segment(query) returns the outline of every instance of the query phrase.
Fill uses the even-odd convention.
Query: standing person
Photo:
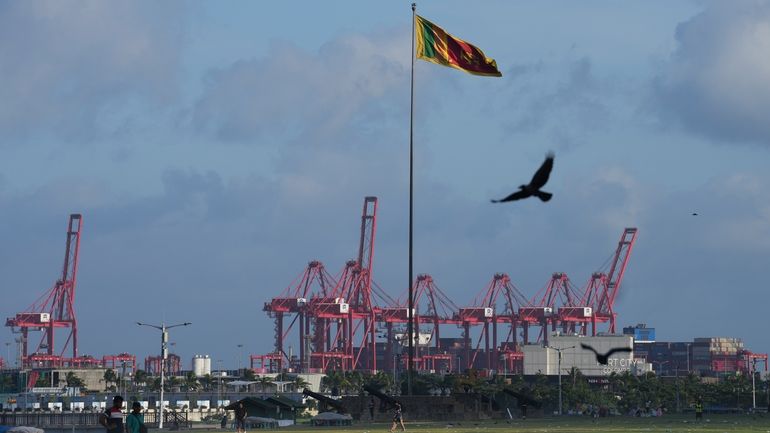
[[[400,425],[401,431],[405,431],[405,427],[403,422],[402,413],[402,408],[400,403],[396,401],[395,406],[395,411],[391,428],[389,432],[393,433],[396,427]]]
[[[698,399],[698,400],[695,405],[695,417],[696,421],[700,421],[702,420],[703,408],[703,404],[701,399]]]
[[[374,422],[374,414],[375,404],[374,397],[371,397],[368,405],[370,416],[370,421]]]
[[[126,433],[147,433],[147,429],[144,423],[144,415],[141,413],[142,409],[142,405],[138,401],[134,401],[132,405],[132,410],[130,414],[126,417]]]
[[[113,403],[111,407],[105,410],[106,411],[99,416],[99,424],[105,427],[107,433],[124,433],[124,414],[122,413],[123,399],[120,395],[113,397]]]
[[[245,433],[245,426],[246,410],[244,406],[242,401],[236,405],[235,411],[235,415],[236,427],[238,433]]]

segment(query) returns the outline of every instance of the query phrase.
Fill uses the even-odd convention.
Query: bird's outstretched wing
[[[502,199],[498,200],[490,200],[494,203],[506,202],[513,201],[525,198],[530,196],[531,194],[523,190],[520,190],[513,193]]]
[[[545,160],[541,166],[534,175],[529,185],[532,190],[537,190],[543,187],[547,182],[549,178],[551,171],[553,167],[554,155],[553,153],[548,153]]]
[[[632,349],[627,347],[617,347],[619,348],[614,348],[608,351],[605,356],[609,357],[610,356],[615,353],[622,352],[632,352]]]
[[[584,343],[581,343],[581,346],[583,349],[592,351],[594,354],[598,355],[598,352],[592,347]]]

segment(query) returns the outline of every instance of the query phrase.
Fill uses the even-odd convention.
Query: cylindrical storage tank
[[[201,377],[205,375],[205,361],[202,355],[195,355],[192,361],[192,369],[196,377]]]
[[[211,360],[209,356],[210,355],[204,355],[203,359],[204,363],[203,370],[203,375],[210,374],[211,374]]]

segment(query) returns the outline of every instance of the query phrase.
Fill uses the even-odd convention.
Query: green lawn
[[[513,421],[509,423],[505,421],[463,422],[459,424],[416,422],[406,422],[407,432],[467,433],[526,432],[539,433],[566,432],[637,432],[641,433],[710,432],[720,433],[727,432],[735,433],[752,432],[770,433],[770,416],[730,415],[704,416],[704,422],[694,424],[694,416],[679,416],[671,415],[658,418],[638,418],[622,417],[602,418],[595,423],[588,417],[573,417],[520,420]],[[297,433],[317,433],[327,431],[344,431],[364,433],[387,432],[391,425],[379,423],[374,424],[360,423],[349,427],[311,427],[307,425],[301,425],[279,429],[283,431]],[[222,433],[224,430],[208,430],[206,431]]]

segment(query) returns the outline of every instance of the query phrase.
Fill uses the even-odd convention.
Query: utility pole
[[[187,326],[191,324],[190,322],[186,322],[168,326],[163,323],[160,325],[153,325],[139,322],[135,322],[140,326],[146,326],[161,330],[161,355],[160,372],[161,376],[160,391],[159,423],[158,429],[163,429],[164,407],[164,397],[165,371],[166,363],[168,356],[168,330],[175,327],[183,326]]]
[[[755,384],[756,368],[756,358],[752,358],[752,406],[754,411],[756,411],[756,388]]]
[[[217,393],[218,395],[217,408],[218,412],[221,406],[222,394],[222,360],[217,360],[218,370],[219,368],[218,374]]]
[[[680,384],[678,376],[679,366],[678,362],[676,365],[675,373],[676,393],[676,412],[680,414]]]
[[[122,363],[121,384],[123,389],[123,393],[124,401],[128,404],[129,399],[128,401],[127,395],[128,391],[127,390],[127,386],[125,378],[126,374],[126,361],[124,360],[123,359]]]
[[[563,350],[572,349],[577,346],[572,346],[564,348],[558,348],[551,346],[544,346],[548,349],[556,350],[558,354],[558,385],[559,399],[558,412],[560,416],[564,413],[562,409],[563,407],[562,388],[562,375],[561,368],[562,352]]]
[[[239,348],[238,355],[238,363],[237,361],[238,373],[240,376],[241,372],[241,364],[242,352],[243,344],[237,344],[238,350]]]

